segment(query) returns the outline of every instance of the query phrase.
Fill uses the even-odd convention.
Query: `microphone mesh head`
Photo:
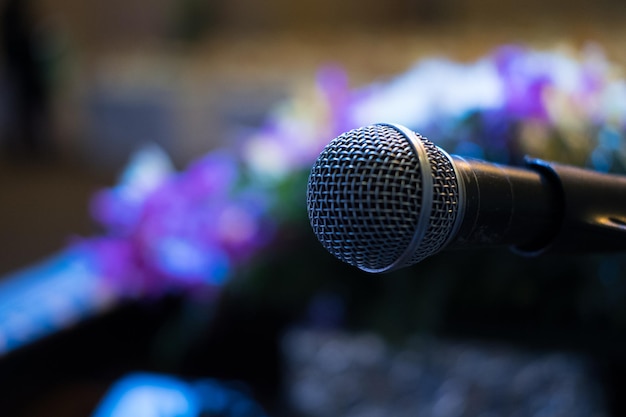
[[[383,272],[414,264],[439,251],[447,243],[455,227],[459,206],[459,186],[453,164],[448,155],[435,145],[418,135],[408,138],[406,129],[390,125],[374,125],[352,130],[332,140],[322,152],[311,170],[307,190],[307,204],[310,223],[318,239],[327,250],[341,260],[369,272]]]

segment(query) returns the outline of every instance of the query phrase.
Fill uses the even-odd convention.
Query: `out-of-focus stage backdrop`
[[[406,270],[383,276],[366,275],[336,261],[317,242],[308,225],[304,197],[308,170],[324,143],[361,122],[403,122],[450,151],[514,164],[525,154],[617,173],[626,172],[625,3],[615,0],[535,0],[515,2],[488,0],[302,0],[202,0],[1,0],[0,145],[0,416],[201,415],[356,416],[624,415],[626,356],[626,255],[520,258],[504,249],[460,251],[441,255]]]

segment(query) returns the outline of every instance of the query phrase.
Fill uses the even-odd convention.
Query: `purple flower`
[[[145,294],[145,272],[137,255],[136,249],[131,241],[125,238],[109,237],[105,236],[82,240],[75,243],[74,246],[85,253],[90,255],[101,274],[109,285],[121,296],[134,297]]]
[[[259,198],[261,194],[240,186],[240,166],[232,154],[222,151],[215,151],[194,162],[183,172],[162,177],[148,189],[140,187],[130,177],[111,189],[102,191],[94,197],[92,204],[94,214],[109,230],[109,235],[83,242],[81,247],[91,249],[102,268],[103,274],[120,293],[132,296],[161,294],[166,290],[206,286],[219,287],[225,282],[235,264],[246,259],[268,241],[270,223],[266,217],[270,204],[268,199]]]
[[[552,84],[551,67],[539,58],[523,48],[515,46],[508,46],[502,48],[495,53],[494,60],[504,86],[505,94],[505,105],[502,110],[511,117],[521,119],[532,119],[547,120],[548,116],[544,101],[544,91]]]
[[[354,99],[354,94],[350,89],[348,76],[345,70],[339,66],[335,65],[330,65],[321,68],[317,74],[317,88],[325,99],[327,108],[329,134],[332,137],[336,136],[355,127],[351,116],[349,112]],[[316,156],[322,150],[316,148]]]
[[[130,233],[139,220],[146,200],[151,194],[170,178],[174,171],[171,163],[163,151],[155,145],[144,148],[137,152],[121,176],[120,182],[114,187],[96,193],[91,201],[90,208],[93,218],[108,229],[110,233],[117,235],[126,235]]]
[[[176,186],[180,188],[180,192],[187,198],[194,199],[202,199],[208,196],[218,196],[225,199],[227,195],[234,186],[239,176],[239,169],[235,158],[229,153],[225,151],[214,151],[194,162],[183,172],[179,175],[178,182]]]

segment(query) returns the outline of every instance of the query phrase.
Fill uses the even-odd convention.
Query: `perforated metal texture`
[[[451,161],[448,156],[431,142],[421,137],[431,168],[433,187],[433,195],[431,213],[429,220],[429,224],[424,237],[409,260],[404,266],[412,265],[439,251],[445,244],[454,228],[459,208],[459,184]]]
[[[433,174],[431,178],[421,178],[419,160],[412,145],[402,132],[388,125],[375,125],[352,130],[332,140],[322,152],[311,171],[307,191],[307,204],[310,223],[318,239],[327,250],[342,261],[368,271],[378,271],[388,268],[404,255],[414,242],[423,201],[424,181],[433,181],[433,196],[433,201],[429,224],[424,235],[418,241],[414,251],[403,266],[415,263],[439,250],[446,241],[454,226],[458,204],[458,190],[452,165],[446,154],[431,143],[422,138]]]

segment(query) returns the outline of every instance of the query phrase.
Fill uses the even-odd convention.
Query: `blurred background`
[[[161,373],[191,380],[207,378],[238,383],[250,399],[262,405],[269,415],[322,416],[434,415],[438,416],[553,415],[622,415],[626,362],[626,286],[623,255],[521,259],[503,250],[454,254],[454,263],[444,255],[382,278],[362,274],[336,261],[319,246],[306,221],[304,194],[306,169],[281,182],[273,210],[272,241],[229,269],[229,283],[210,281],[211,290],[196,290],[193,297],[178,291],[127,297],[92,284],[81,262],[54,257],[83,239],[110,234],[110,226],[94,206],[94,195],[117,184],[134,153],[152,143],[159,147],[147,171],[167,165],[171,172],[191,172],[190,166],[213,151],[230,148],[262,156],[270,149],[245,147],[246,139],[263,131],[285,104],[314,114],[322,68],[341,68],[336,82],[351,90],[393,79],[423,59],[436,56],[472,63],[503,45],[521,45],[530,48],[600,49],[615,66],[626,64],[624,44],[626,5],[616,0],[584,1],[403,0],[291,1],[114,0],[85,2],[72,0],[1,0],[0,137],[0,274],[8,284],[0,285],[0,313],[15,326],[14,306],[30,312],[32,287],[54,298],[57,308],[39,313],[43,318],[63,310],[63,284],[89,294],[79,314],[46,327],[44,339],[22,335],[19,346],[0,355],[0,414],[15,416],[90,416],[116,380],[136,371]],[[620,152],[609,169],[620,173],[625,165]],[[623,151],[621,130],[617,146]],[[586,157],[569,161],[585,164]]]

